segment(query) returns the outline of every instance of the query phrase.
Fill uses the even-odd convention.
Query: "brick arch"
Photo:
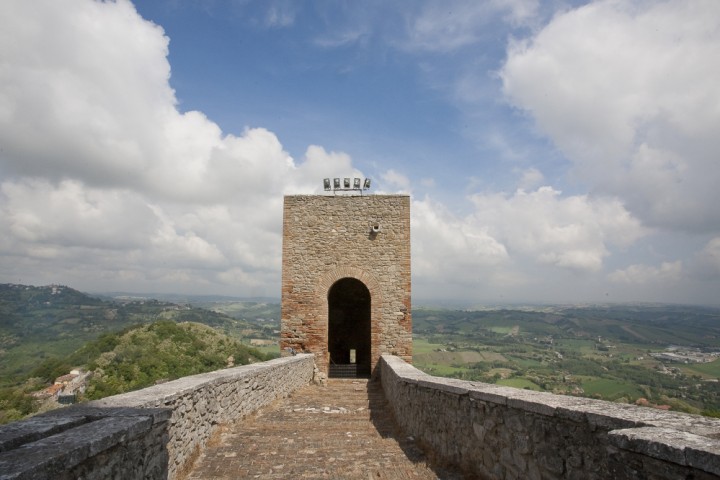
[[[318,283],[317,290],[318,294],[324,294],[325,306],[327,306],[327,293],[332,285],[339,280],[345,278],[353,278],[359,280],[370,290],[371,299],[374,305],[376,299],[381,300],[381,291],[380,284],[373,274],[365,270],[355,267],[344,266],[338,267],[328,272],[321,277]]]
[[[370,272],[360,268],[348,266],[341,266],[333,269],[321,276],[316,287],[316,296],[320,301],[320,310],[319,315],[325,334],[325,351],[327,357],[328,313],[328,294],[332,286],[338,281],[344,278],[353,278],[363,283],[369,289],[371,305],[371,370],[374,370],[381,353],[379,349],[382,336],[381,326],[382,312],[382,292],[380,284],[376,277]]]

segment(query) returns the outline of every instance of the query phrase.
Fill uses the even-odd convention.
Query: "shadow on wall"
[[[437,462],[440,458],[435,458],[432,452],[422,447],[415,438],[406,434],[400,427],[395,419],[390,405],[385,395],[380,381],[377,376],[367,382],[367,392],[369,401],[370,419],[378,433],[384,438],[395,438],[407,458],[414,463],[423,463],[433,470],[437,477],[446,480],[462,480],[468,477],[452,466]]]

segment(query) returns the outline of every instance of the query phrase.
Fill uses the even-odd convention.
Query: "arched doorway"
[[[330,357],[329,372],[329,377],[364,377],[370,375],[371,357],[371,299],[369,289],[360,281],[353,278],[342,278],[333,284],[328,291],[328,352]]]

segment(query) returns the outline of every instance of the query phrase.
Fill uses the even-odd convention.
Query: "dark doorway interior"
[[[329,318],[328,333],[328,349],[330,354],[329,377],[366,377],[370,376],[371,356],[371,302],[370,293],[366,286],[360,281],[352,278],[344,278],[334,283],[328,293]]]

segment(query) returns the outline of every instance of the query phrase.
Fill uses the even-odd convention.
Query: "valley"
[[[429,374],[568,395],[575,395],[720,417],[720,309],[692,306],[660,305],[585,305],[581,306],[521,306],[460,310],[417,306],[413,310],[413,365]],[[85,377],[78,399],[99,397],[202,371],[279,356],[280,304],[273,300],[191,296],[88,295],[64,286],[37,287],[0,284],[0,419],[6,422],[36,411],[56,379],[78,369]],[[86,375],[100,370],[101,375]]]
[[[414,309],[414,365],[429,374],[569,395],[575,395],[715,416],[720,412],[720,310],[698,307],[675,306],[617,306],[557,307],[517,310],[460,311]]]

